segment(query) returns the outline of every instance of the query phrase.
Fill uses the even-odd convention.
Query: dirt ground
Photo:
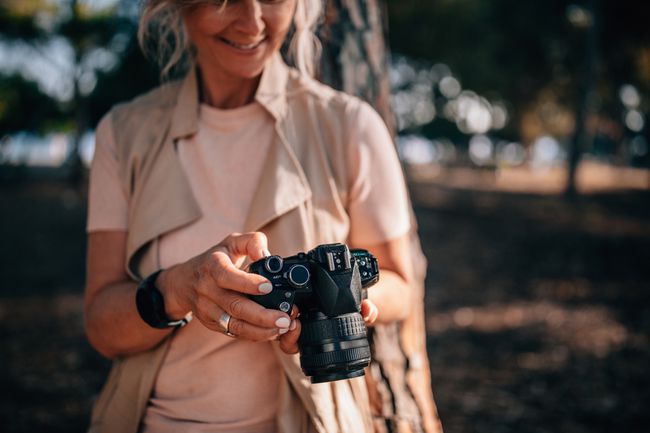
[[[428,342],[434,392],[446,432],[524,432],[650,432],[650,371],[650,192],[630,192],[583,196],[569,202],[558,196],[452,188],[421,181],[411,185],[424,248],[430,264],[426,295]],[[110,364],[91,350],[82,333],[82,302],[85,202],[82,196],[60,184],[4,184],[0,186],[0,379],[0,432],[82,432],[86,428],[91,405]]]

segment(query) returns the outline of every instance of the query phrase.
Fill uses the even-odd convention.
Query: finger
[[[298,306],[294,305],[291,312],[290,317],[292,320],[298,318],[300,313]]]
[[[301,330],[301,326],[300,321],[296,319],[292,321],[292,324],[289,331],[279,337],[279,341],[280,347],[282,351],[288,354],[296,354],[299,350],[298,343],[298,339],[300,335]],[[292,325],[294,328],[290,329]]]
[[[266,328],[257,326],[240,319],[232,317],[229,323],[229,332],[236,337],[257,342],[262,341],[269,341],[277,338],[282,330],[278,328]]]
[[[210,275],[218,287],[253,295],[267,294],[271,292],[272,286],[268,280],[260,275],[249,273],[237,268],[233,263],[230,256],[225,251],[217,250],[211,253],[212,260],[209,272]]]
[[[291,320],[287,314],[277,310],[265,308],[251,300],[235,292],[224,290],[217,302],[220,308],[224,310],[234,318],[257,326],[266,328],[285,329],[289,328]]]
[[[279,334],[279,329],[275,327],[270,328],[257,326],[231,316],[228,324],[228,328],[224,329],[219,322],[219,319],[225,311],[212,303],[212,306],[203,306],[199,312],[195,313],[195,317],[208,329],[221,333],[229,332],[234,336],[240,338],[253,341],[268,341],[276,338]]]
[[[265,257],[268,252],[268,241],[266,235],[261,232],[250,232],[243,234],[233,234],[229,236],[220,243],[221,246],[225,247],[230,255],[233,262],[242,256],[248,256],[252,261],[256,261]]]
[[[368,299],[362,301],[361,306],[361,313],[365,323],[368,324],[372,324],[376,321],[378,317],[379,311],[377,307],[373,302]]]

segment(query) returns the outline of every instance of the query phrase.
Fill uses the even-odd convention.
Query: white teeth
[[[234,42],[230,41],[226,39],[221,39],[230,45],[236,48],[243,49],[252,49],[258,46],[262,41],[254,42],[256,43],[246,44],[238,44]]]

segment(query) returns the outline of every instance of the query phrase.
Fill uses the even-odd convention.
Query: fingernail
[[[280,317],[282,318],[277,319],[275,323],[275,325],[279,328],[283,328],[288,329],[290,325],[290,319],[285,317]]]
[[[278,334],[281,335],[282,335],[288,332],[290,330],[287,328],[282,328],[278,330]]]
[[[271,255],[269,250],[268,249],[264,249],[263,252],[263,256],[265,257],[269,257]]]
[[[289,330],[293,330],[295,329],[297,325],[295,320],[292,320],[290,326],[289,325]]]
[[[273,288],[272,284],[268,282],[267,282],[260,284],[258,287],[259,292],[265,294],[267,294],[271,292]]]

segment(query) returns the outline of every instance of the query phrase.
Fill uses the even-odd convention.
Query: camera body
[[[302,329],[298,343],[300,351],[300,362],[304,373],[311,378],[312,383],[326,382],[362,376],[370,361],[370,350],[367,338],[367,330],[360,309],[361,301],[367,297],[366,289],[378,281],[379,275],[377,260],[367,250],[355,249],[351,250],[342,243],[320,245],[306,253],[302,252],[290,257],[270,256],[250,264],[249,271],[266,277],[274,285],[270,294],[251,297],[254,301],[265,307],[290,313],[294,304],[300,309]]]

